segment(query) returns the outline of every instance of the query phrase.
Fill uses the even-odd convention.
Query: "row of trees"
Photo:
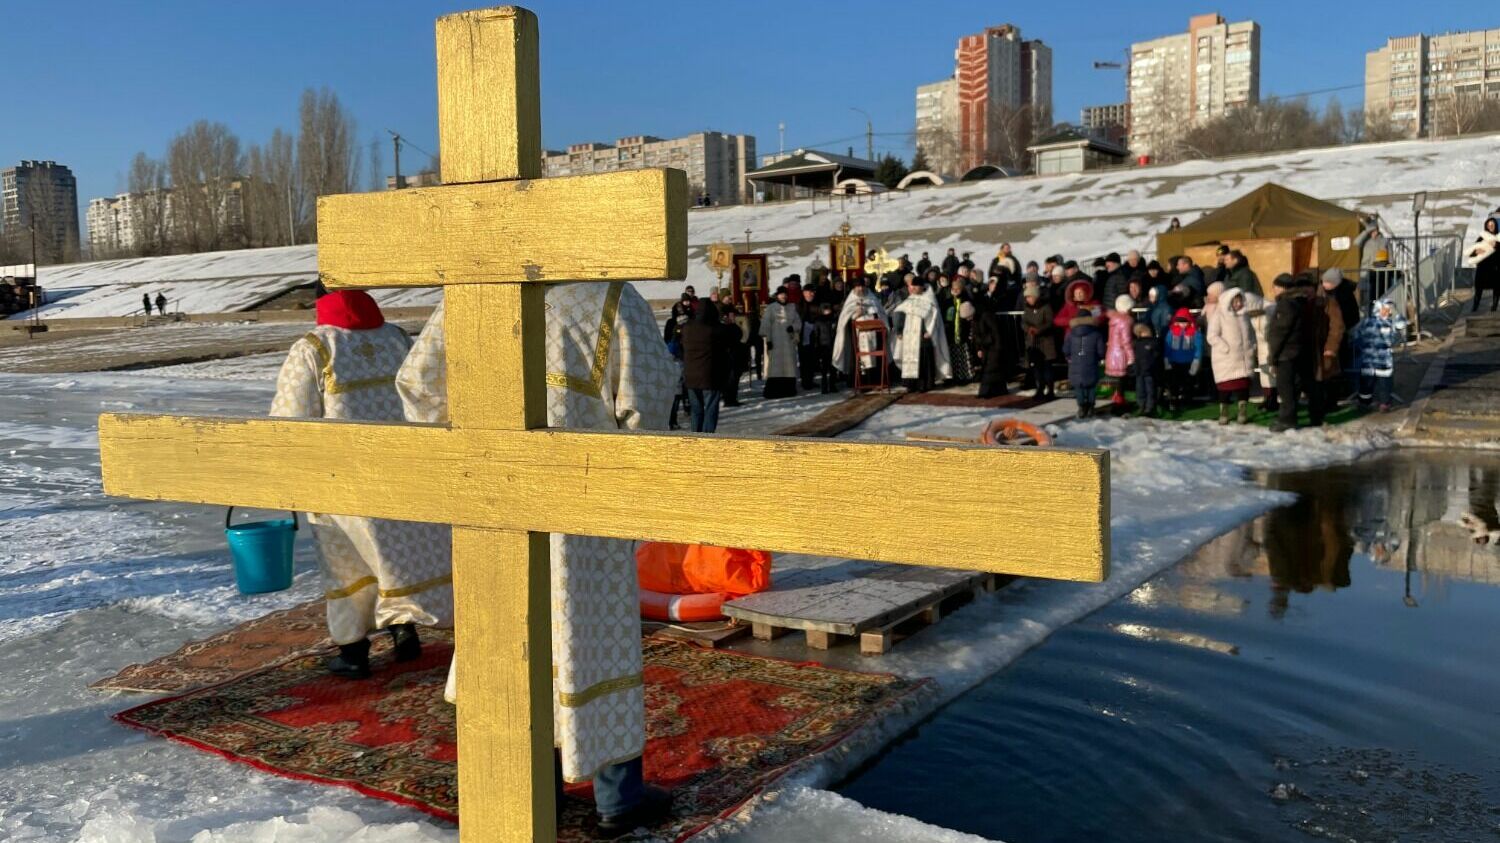
[[[1335,97],[1330,99],[1320,112],[1304,99],[1286,100],[1270,98],[1254,106],[1237,109],[1210,121],[1194,122],[1172,111],[1178,101],[1171,90],[1159,91],[1157,101],[1137,104],[1142,111],[1159,113],[1161,118],[1143,122],[1144,130],[1136,132],[1135,141],[1160,162],[1395,140],[1410,136],[1384,112],[1346,111]],[[910,170],[928,169],[927,161],[947,162],[958,174],[981,162],[1026,171],[1032,168],[1026,148],[1036,138],[1066,127],[1051,125],[1049,117],[1021,109],[992,109],[989,131],[991,152],[985,161],[967,160],[960,132],[927,130],[916,133],[916,152]],[[1431,134],[1442,137],[1500,130],[1500,101],[1474,96],[1455,96],[1433,103],[1430,116]],[[876,178],[890,187],[908,172],[899,158],[887,156],[891,161],[882,160]]]
[[[331,90],[304,90],[298,107],[298,130],[294,135],[278,127],[264,144],[245,144],[224,124],[200,119],[170,139],[163,158],[138,151],[131,162],[127,179],[129,225],[133,235],[119,253],[141,256],[292,244],[316,240],[316,198],[323,195],[358,191],[364,150],[356,139],[356,121]],[[370,149],[370,189],[384,187],[377,144]]]

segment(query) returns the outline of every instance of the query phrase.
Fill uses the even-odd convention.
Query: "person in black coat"
[[[1485,290],[1491,293],[1491,312],[1495,312],[1500,305],[1500,247],[1492,251],[1475,266],[1474,281],[1474,294],[1472,310],[1477,313]],[[1500,237],[1500,221],[1493,217],[1488,217],[1483,224],[1484,231],[1493,237]]]
[[[1273,286],[1277,294],[1270,324],[1267,328],[1269,355],[1274,367],[1279,406],[1278,419],[1272,426],[1273,433],[1288,430],[1296,427],[1299,394],[1306,393],[1311,406],[1321,403],[1321,386],[1316,377],[1320,351],[1313,336],[1314,318],[1309,311],[1312,306],[1310,292],[1290,275],[1283,273],[1276,278]],[[1319,407],[1313,406],[1313,413],[1317,414]]]
[[[941,265],[941,271],[944,278],[951,278],[955,276],[960,265],[960,261],[955,253],[955,249],[949,247]]]
[[[979,308],[975,318],[974,339],[980,363],[978,398],[989,398],[1007,394],[1008,373],[1014,365],[1009,359],[1013,355],[1011,347],[1007,344],[1006,333],[1002,328],[1002,318],[989,308]]]
[[[831,303],[824,302],[820,307],[820,311],[813,317],[813,345],[820,377],[822,394],[829,394],[837,391],[835,371],[832,364],[833,349],[837,333],[837,317]]]
[[[739,328],[722,322],[716,304],[702,300],[692,320],[679,331],[683,363],[683,383],[688,393],[693,432],[715,433],[722,395],[721,387],[732,378],[732,344],[739,344]]]
[[[1107,307],[1113,307],[1113,303],[1122,295],[1126,295],[1130,276],[1128,271],[1122,263],[1118,253],[1110,253],[1104,259],[1105,276],[1102,285],[1096,285],[1094,290],[1103,292],[1100,301]]]
[[[924,251],[916,265],[915,272],[920,277],[925,276],[928,270],[933,267],[933,263],[930,258],[928,253]]]

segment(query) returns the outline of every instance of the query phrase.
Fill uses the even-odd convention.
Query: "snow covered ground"
[[[707,245],[719,241],[741,244],[749,228],[754,250],[768,254],[772,279],[803,271],[815,255],[827,260],[827,240],[846,219],[875,246],[916,258],[925,249],[938,261],[949,246],[988,259],[1001,242],[1011,242],[1024,261],[1058,253],[1083,259],[1133,247],[1153,254],[1156,234],[1176,215],[1184,224],[1270,181],[1349,208],[1381,213],[1391,233],[1410,234],[1412,193],[1429,191],[1423,233],[1476,232],[1484,213],[1500,205],[1500,134],[1457,139],[1408,141],[1290,152],[1086,174],[999,180],[888,194],[871,203],[820,200],[693,210],[689,213],[689,282],[704,290],[716,281],[705,261]],[[190,313],[238,311],[316,278],[315,245],[146,259],[116,260],[41,269],[41,285],[68,296],[45,309],[53,317],[122,316],[138,310],[142,292],[164,291],[177,310]],[[376,295],[385,306],[435,305],[436,290],[382,290]],[[636,284],[649,300],[673,299],[682,291],[679,282],[643,281]]]
[[[222,543],[222,512],[205,507],[106,499],[100,491],[94,424],[99,411],[260,414],[268,404],[279,354],[131,372],[60,375],[0,375],[0,560],[0,739],[0,839],[121,841],[454,841],[455,831],[404,808],[344,791],[277,778],[117,726],[107,716],[139,700],[87,691],[87,683],[234,623],[312,598],[318,591],[308,546],[299,546],[299,578],[290,592],[246,598],[235,592]],[[939,679],[939,691],[866,737],[802,771],[783,789],[711,835],[715,839],[750,841],[825,840],[966,841],[976,838],[869,810],[826,789],[907,726],[1005,666],[1057,629],[1130,591],[1207,539],[1282,500],[1247,480],[1245,469],[1300,467],[1345,460],[1385,443],[1375,434],[1306,432],[1277,438],[1262,430],[1140,421],[1097,421],[1063,427],[1062,444],[1111,449],[1113,574],[1103,585],[1027,581],[979,600],[903,643],[877,665],[835,650],[833,662]],[[972,410],[895,405],[847,434],[851,438],[893,438],[915,429],[978,429],[983,415]],[[810,397],[726,412],[724,432],[764,431],[808,418],[831,400]],[[994,489],[996,506],[1026,506]],[[816,560],[786,556],[779,565],[807,564]]]

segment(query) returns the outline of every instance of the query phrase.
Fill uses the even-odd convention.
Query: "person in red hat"
[[[371,676],[369,633],[379,629],[388,630],[394,641],[394,658],[398,661],[416,660],[422,652],[416,626],[452,626],[451,535],[447,526],[362,517],[309,513],[325,587],[330,635],[341,651],[327,663],[332,674],[358,680]],[[270,414],[275,417],[403,422],[403,405],[394,380],[413,342],[400,327],[386,323],[377,303],[364,291],[346,290],[323,294],[317,301],[317,326],[293,345],[280,371]]]

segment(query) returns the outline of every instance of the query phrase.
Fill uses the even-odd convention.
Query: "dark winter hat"
[[[1296,279],[1291,275],[1287,273],[1280,273],[1273,281],[1273,286],[1285,289],[1293,289],[1296,285]]]
[[[1059,254],[1054,254],[1045,260],[1056,264],[1060,264],[1064,262],[1063,256]]]
[[[1096,258],[1093,263],[1093,267],[1097,269],[1104,267],[1106,262],[1104,258]],[[1118,257],[1115,258],[1118,260]]]
[[[1164,271],[1163,267],[1157,260],[1153,259],[1147,264],[1146,268],[1148,272],[1153,269],[1157,270],[1159,272]]]
[[[1105,256],[1104,261],[1107,263],[1120,263],[1121,261],[1120,255],[1116,252],[1112,252]]]
[[[1070,259],[1065,261],[1063,265],[1064,269],[1078,269],[1079,267],[1078,263],[1074,260]]]
[[[1221,244],[1217,247],[1216,251],[1216,255],[1222,256],[1230,253],[1230,248],[1226,245]]]

